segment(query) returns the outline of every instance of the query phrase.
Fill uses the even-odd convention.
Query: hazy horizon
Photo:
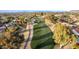
[[[6,12],[10,13],[13,12],[11,13],[20,12],[64,12],[66,10],[0,10],[0,13],[8,13]]]

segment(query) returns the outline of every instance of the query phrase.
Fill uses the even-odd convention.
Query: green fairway
[[[33,31],[34,29],[33,38],[31,44],[32,48],[35,49],[50,49],[54,48],[55,42],[54,44],[54,39],[52,39],[53,34],[49,28],[47,27],[49,26],[45,26],[47,25],[43,22],[41,22],[39,23],[35,25],[34,24],[34,28]]]

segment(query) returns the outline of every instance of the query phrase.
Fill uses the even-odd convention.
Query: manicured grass
[[[49,28],[48,28],[44,22],[41,22],[39,23],[35,25],[34,24],[34,29],[33,38],[31,44],[31,45],[33,49],[50,49],[54,48],[55,42],[54,44],[54,39],[52,39],[53,34]]]

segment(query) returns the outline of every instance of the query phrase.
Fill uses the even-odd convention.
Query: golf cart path
[[[45,22],[45,24],[49,27],[52,32],[54,31],[54,25],[51,21],[50,19],[46,18],[46,15],[41,18],[44,18]]]
[[[31,49],[31,43],[33,35],[33,25],[31,24],[27,24],[28,36],[25,40],[24,47],[24,49]]]

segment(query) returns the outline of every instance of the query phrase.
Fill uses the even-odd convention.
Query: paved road
[[[33,25],[32,24],[28,24],[27,26],[28,28],[29,34],[28,32],[28,37],[25,42],[24,49],[31,49],[31,43],[33,35]]]

